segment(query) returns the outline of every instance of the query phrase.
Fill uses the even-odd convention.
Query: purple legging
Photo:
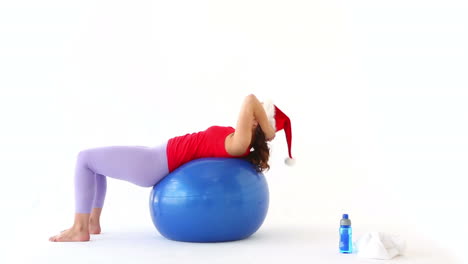
[[[83,150],[78,155],[75,170],[75,213],[90,213],[93,208],[102,208],[104,203],[107,187],[106,176],[130,182],[143,187],[150,187],[154,185],[168,174],[168,170],[166,150],[167,142],[158,146],[153,147],[139,146],[117,146],[101,147]]]

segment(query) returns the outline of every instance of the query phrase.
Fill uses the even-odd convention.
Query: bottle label
[[[341,251],[348,251],[349,249],[349,238],[347,234],[342,234],[340,239],[340,243],[339,246]]]
[[[341,228],[340,231],[340,238],[339,249],[341,253],[352,253],[352,241],[351,230],[348,228]]]

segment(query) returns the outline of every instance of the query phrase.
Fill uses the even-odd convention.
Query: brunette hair
[[[253,164],[258,172],[261,172],[270,168],[268,162],[270,154],[270,150],[266,140],[265,135],[260,126],[257,126],[255,130],[254,134],[252,138],[251,148],[254,149],[244,158]]]

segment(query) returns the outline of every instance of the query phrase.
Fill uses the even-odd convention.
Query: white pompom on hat
[[[285,158],[285,163],[290,166],[295,164],[295,159],[292,158],[291,149],[292,136],[291,127],[291,122],[288,116],[283,113],[271,100],[267,100],[263,102],[263,106],[266,113],[269,121],[271,125],[275,128],[276,132],[284,129],[286,140],[288,145],[288,149],[289,157]]]

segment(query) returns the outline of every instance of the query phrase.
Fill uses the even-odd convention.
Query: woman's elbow
[[[245,99],[247,101],[251,102],[257,100],[258,100],[256,96],[255,95],[251,93],[252,94],[247,95]]]
[[[247,96],[246,97],[244,101],[244,106],[252,108],[259,102],[257,98],[254,94],[250,94]]]

